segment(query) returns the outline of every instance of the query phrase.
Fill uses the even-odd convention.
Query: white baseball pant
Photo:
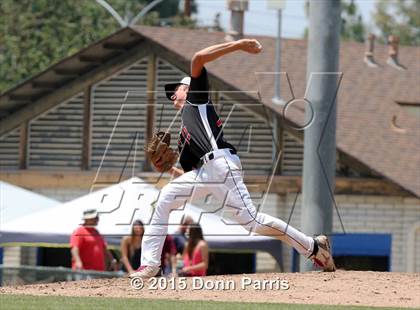
[[[224,209],[233,215],[233,219],[249,231],[276,238],[286,243],[294,248],[301,254],[308,257],[313,253],[314,242],[312,238],[297,230],[283,221],[266,214],[258,212],[254,206],[249,193],[243,181],[242,168],[239,157],[231,154],[228,149],[220,149],[213,152],[215,158],[207,162],[200,168],[183,174],[163,187],[155,207],[150,224],[146,226],[145,233],[142,240],[142,252],[141,265],[156,266],[160,265],[161,254],[168,228],[169,215],[171,211],[185,205],[185,202],[204,197],[211,194],[217,199],[225,202]]]

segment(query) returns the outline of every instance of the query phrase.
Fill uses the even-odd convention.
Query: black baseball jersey
[[[219,149],[227,148],[233,150],[236,154],[236,149],[230,144],[223,139],[222,122],[217,114],[209,96],[209,86],[207,72],[203,66],[200,76],[196,78],[191,78],[190,88],[188,94],[187,99],[181,111],[182,122],[178,145],[180,153],[180,163],[184,171],[188,172],[197,167],[200,160],[206,153]]]

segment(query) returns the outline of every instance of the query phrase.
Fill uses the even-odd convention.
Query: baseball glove
[[[154,134],[152,138],[148,144],[146,148],[147,154],[150,160],[157,171],[161,172],[165,172],[171,169],[173,165],[177,162],[178,158],[178,153],[170,147],[170,142],[171,138],[170,133],[164,132],[159,132]]]

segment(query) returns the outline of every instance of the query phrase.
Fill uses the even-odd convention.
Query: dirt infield
[[[91,296],[143,298],[157,298],[191,300],[207,300],[253,302],[341,305],[355,305],[393,307],[420,307],[420,274],[366,272],[344,271],[340,271],[333,273],[327,273],[313,272],[301,274],[280,273],[205,277],[200,279],[189,279],[185,282],[180,278],[156,280],[156,283],[146,282],[142,289],[136,290],[130,286],[130,280],[126,278],[93,280],[32,285],[0,288],[0,294],[15,294],[63,296]],[[156,284],[156,289],[151,289],[151,284]]]

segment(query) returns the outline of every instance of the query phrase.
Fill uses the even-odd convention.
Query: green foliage
[[[0,0],[0,92],[1,92],[43,70],[52,64],[65,57],[73,54],[82,48],[116,31],[120,26],[116,20],[101,6],[93,0]],[[163,4],[157,6],[137,23],[157,26],[162,25],[162,17],[167,25],[175,25],[181,27],[195,27],[195,21],[189,18],[180,17],[179,4],[180,0],[164,0]],[[107,2],[122,16],[128,19],[133,17],[152,0],[108,0]],[[197,9],[192,1],[192,12]]]
[[[342,10],[341,17],[342,21],[341,28],[341,38],[345,40],[355,41],[359,42],[363,42],[365,37],[365,27],[363,21],[362,16],[359,12],[357,5],[355,4],[354,0],[342,0]]]
[[[178,12],[178,8],[180,3],[180,0],[167,0],[160,3],[160,4],[155,7],[154,11],[158,11],[160,13],[160,17],[162,18],[166,18],[174,16]],[[152,2],[154,0],[148,0],[148,2]]]
[[[0,40],[1,55],[0,60],[0,91],[27,77],[46,68],[47,66],[61,58],[70,55],[82,47],[110,33],[118,27],[117,23],[112,19],[107,17],[107,13],[97,8],[94,2],[79,0],[68,1],[28,0],[2,0],[0,4],[0,23],[1,27]]]
[[[373,18],[376,27],[379,31],[378,40],[382,43],[387,44],[389,34],[400,36],[400,44],[418,46],[420,43],[420,0],[376,0],[376,6]],[[363,42],[366,35],[366,29],[362,17],[354,0],[342,0],[342,12],[341,16],[342,20],[341,35],[342,39]],[[309,16],[309,0],[305,4],[305,11],[307,16]],[[308,29],[306,28],[304,34],[305,38],[308,34]]]
[[[379,0],[376,4],[376,10],[374,16],[375,24],[380,32],[378,38],[382,43],[386,43],[388,35],[396,35],[400,37],[400,44],[405,45],[411,45],[418,46],[420,42],[420,0],[396,0],[392,1],[384,0]]]
[[[196,20],[179,15],[174,17],[171,22],[171,26],[175,27],[190,28],[192,28],[191,29],[196,27]]]

